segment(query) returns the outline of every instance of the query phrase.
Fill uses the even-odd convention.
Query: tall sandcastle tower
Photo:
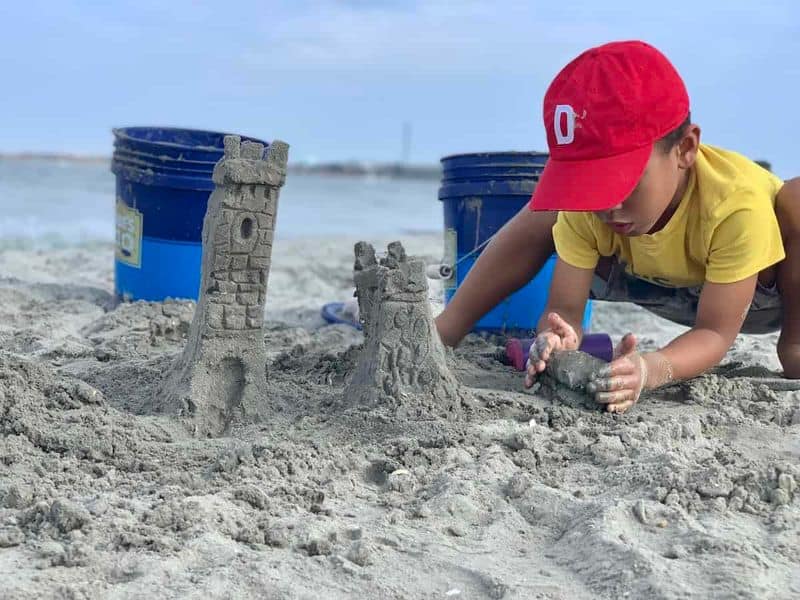
[[[263,330],[263,318],[280,187],[285,183],[288,145],[274,140],[265,151],[263,144],[241,140],[236,136],[227,136],[224,141],[224,157],[214,168],[213,179],[216,186],[209,200],[203,228],[203,251],[200,295],[185,350],[168,372],[155,401],[160,410],[183,417],[196,435],[218,435],[226,430],[234,418],[257,422],[265,417],[269,401],[265,368],[266,358]]]

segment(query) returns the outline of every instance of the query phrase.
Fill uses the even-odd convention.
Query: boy
[[[544,98],[544,119],[551,156],[529,204],[501,229],[484,251],[446,310],[436,320],[444,343],[455,346],[483,313],[531,279],[555,250],[558,256],[548,301],[528,363],[525,386],[530,387],[553,353],[578,347],[581,335],[580,323],[587,299],[630,302],[692,328],[656,352],[638,353],[635,335],[626,334],[615,351],[615,358],[588,387],[609,412],[623,412],[637,401],[642,391],[699,375],[722,360],[739,332],[762,333],[781,329],[777,350],[786,378],[800,378],[800,178],[785,183],[744,156],[700,143],[700,128],[690,120],[688,95],[681,77],[664,55],[641,41],[611,43],[583,52],[556,76]]]

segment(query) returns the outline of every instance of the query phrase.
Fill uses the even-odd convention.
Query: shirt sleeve
[[[597,240],[590,221],[589,213],[573,212],[560,212],[556,223],[553,227],[553,238],[558,256],[567,263],[577,268],[588,269],[595,269],[600,256]]]
[[[769,201],[757,203],[736,201],[738,208],[721,220],[712,233],[706,269],[706,281],[721,284],[737,282],[752,276],[784,259],[785,255],[781,234],[773,206]]]

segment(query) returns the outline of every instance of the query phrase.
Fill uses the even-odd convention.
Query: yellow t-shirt
[[[552,230],[558,257],[577,268],[594,269],[600,257],[614,256],[627,264],[627,271],[632,275],[666,287],[694,287],[706,282],[731,283],[745,279],[782,260],[785,256],[782,240],[774,208],[776,195],[783,183],[779,178],[740,154],[701,143],[687,189],[676,211],[664,228],[654,234],[629,237],[618,235],[591,212],[561,212]]]

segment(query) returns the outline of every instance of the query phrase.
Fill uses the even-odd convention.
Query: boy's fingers
[[[570,324],[557,313],[550,313],[548,320],[554,333],[556,333],[560,338],[573,337],[575,334],[574,330]]]
[[[615,360],[597,371],[594,379],[605,379],[611,377],[630,375],[636,373],[636,366],[629,360],[624,358]]]
[[[537,379],[539,373],[545,370],[546,366],[544,362],[538,360],[538,362],[530,364],[526,372],[525,379],[525,387],[531,387]]]
[[[587,386],[589,393],[604,392],[610,392],[627,389],[634,390],[639,388],[639,378],[635,375],[623,375],[619,376],[614,376],[606,378],[596,379],[590,382]]]
[[[621,343],[624,347],[627,352],[628,353],[635,350],[638,342],[637,337],[631,332],[629,332],[622,337]]]
[[[618,358],[634,352],[636,350],[637,340],[634,334],[629,332],[623,337],[614,349],[614,359]]]
[[[635,400],[627,400],[620,403],[612,404],[608,404],[606,408],[608,412],[620,414],[626,411],[635,404]]]
[[[544,333],[539,335],[535,338],[533,343],[530,348],[529,353],[529,359],[533,361],[537,360],[541,354],[548,344],[548,334]]]
[[[595,396],[596,402],[603,404],[618,404],[630,401],[631,403],[635,402],[635,391],[631,389],[626,389],[612,392],[598,392]]]
[[[534,362],[539,361],[547,361],[554,347],[558,341],[558,337],[551,332],[537,338],[529,353],[529,359]]]
[[[555,331],[562,329],[564,321],[558,313],[552,312],[548,314],[548,322],[551,328]]]
[[[529,360],[527,366],[524,384],[526,388],[530,388],[536,380],[538,374],[537,365],[537,361]]]
[[[557,330],[560,335],[560,340],[564,349],[577,349],[578,345],[578,340],[577,333],[573,326],[559,315],[560,324],[558,330]]]
[[[537,363],[545,363],[550,357],[552,349],[551,345],[548,345],[540,352]]]

